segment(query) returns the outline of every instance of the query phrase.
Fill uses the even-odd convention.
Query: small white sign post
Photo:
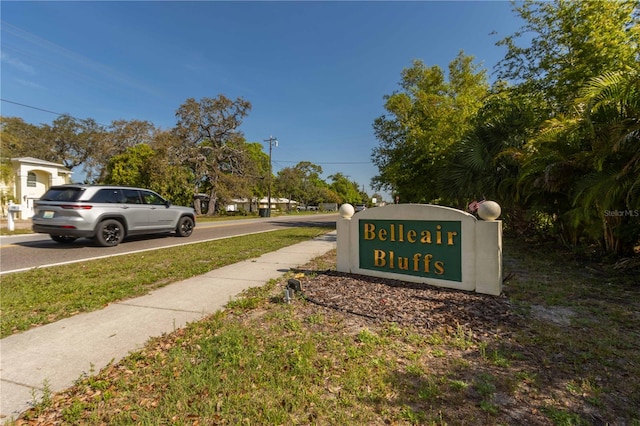
[[[8,231],[14,231],[15,227],[15,220],[14,215],[22,210],[20,205],[12,204],[14,203],[10,201],[8,207],[8,217],[7,219]]]

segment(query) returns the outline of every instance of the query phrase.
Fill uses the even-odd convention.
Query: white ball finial
[[[350,218],[354,215],[355,211],[354,207],[350,204],[346,203],[342,205],[341,205],[339,209],[339,213],[342,218]]]
[[[491,201],[484,201],[479,205],[478,210],[478,216],[483,219],[489,221],[496,220],[500,216],[501,212],[501,208],[497,202]]]

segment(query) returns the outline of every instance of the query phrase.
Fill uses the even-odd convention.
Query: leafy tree
[[[439,183],[440,192],[451,204],[464,209],[471,200],[491,199],[499,201],[505,213],[514,214],[519,221],[524,221],[525,201],[519,190],[518,181],[520,173],[520,165],[525,145],[534,136],[536,127],[548,116],[548,112],[540,106],[544,104],[540,96],[534,95],[522,96],[516,91],[497,84],[491,94],[486,97],[483,105],[471,121],[473,127],[458,141],[453,144],[447,154],[446,173],[442,174]]]
[[[15,178],[11,162],[11,158],[22,156],[23,142],[25,138],[23,135],[35,132],[38,130],[35,126],[29,125],[19,118],[0,117],[0,180],[7,185],[13,185]],[[13,196],[3,191],[0,194],[0,205],[4,206],[8,201],[13,199]]]
[[[306,161],[298,163],[294,168],[285,168],[280,170],[275,180],[276,193],[288,196],[288,198],[298,201],[303,205],[312,205],[324,202],[327,197],[334,199],[334,195],[329,195],[325,190],[328,186],[320,177],[322,170],[321,166]]]
[[[91,154],[87,160],[85,170],[90,170],[89,176],[96,182],[104,182],[107,172],[107,161],[113,157],[122,154],[128,149],[140,144],[146,144],[153,147],[153,140],[156,132],[158,131],[153,124],[147,121],[135,120],[114,120],[102,135],[99,142],[93,148]]]
[[[264,178],[265,172],[269,173],[269,160],[267,155],[262,150],[262,145],[258,143],[248,143],[240,136],[231,139],[228,143],[228,147],[234,150],[238,155],[231,156],[227,163],[223,163],[221,169],[225,172],[220,175],[221,182],[219,195],[219,205],[228,204],[233,198],[250,198],[254,195],[260,195],[262,189],[266,187]]]
[[[640,69],[608,73],[589,81],[580,92],[582,96],[576,99],[573,114],[559,116],[546,122],[544,128],[529,144],[528,153],[523,162],[522,183],[530,192],[540,194],[546,201],[542,207],[556,215],[558,224],[564,233],[570,236],[572,244],[576,245],[580,236],[584,234],[603,243],[605,251],[620,255],[631,255],[640,237],[640,224],[633,215],[640,207],[640,110]]]
[[[592,79],[582,92],[582,97],[577,101],[586,106],[582,111],[582,119],[590,132],[590,137],[593,141],[590,159],[593,170],[580,181],[574,196],[573,205],[577,207],[579,213],[592,209],[597,213],[599,219],[596,223],[602,223],[602,240],[606,250],[620,255],[633,255],[634,247],[640,243],[640,220],[636,215],[640,208],[640,65],[632,70],[608,73],[598,78]],[[581,214],[575,214],[572,216],[580,218]]]
[[[319,194],[318,203],[332,203],[341,204],[341,196],[328,186],[324,186],[318,189]]]
[[[268,193],[268,182],[267,178],[270,171],[269,166],[269,156],[264,152],[262,144],[256,142],[245,144],[244,152],[247,157],[245,165],[244,174],[248,188],[245,192],[236,194],[236,195],[251,198],[255,197],[260,198]]]
[[[150,160],[152,163],[149,168],[150,182],[149,188],[157,192],[175,204],[188,206],[193,205],[194,197],[193,189],[194,183],[194,177],[191,169],[180,162],[179,158],[172,156],[173,148],[181,144],[181,140],[177,138],[173,132],[169,131],[155,131],[151,144],[154,150],[155,154]]]
[[[187,99],[176,112],[177,124],[174,130],[176,135],[184,142],[180,150],[175,152],[182,160],[192,168],[195,179],[195,193],[201,192],[201,188],[208,190],[210,199],[207,214],[211,215],[215,214],[218,197],[224,183],[221,178],[224,173],[235,172],[242,159],[243,153],[233,144],[229,142],[242,136],[238,129],[251,108],[251,103],[240,98],[233,101],[221,94],[216,98],[203,98],[199,102],[192,98]],[[196,202],[196,211],[200,214],[200,204]]]
[[[54,161],[53,155],[50,151],[49,147],[43,142],[42,132],[40,127],[24,122],[23,119],[15,117],[0,117],[0,152],[3,158],[12,158],[28,156],[42,159],[50,161]]]
[[[508,50],[504,58],[498,65],[498,78],[515,82],[523,93],[542,93],[551,107],[561,112],[567,112],[581,87],[591,78],[635,64],[639,58],[640,27],[637,20],[639,1],[574,1],[556,0],[547,2],[527,0],[522,3],[516,3],[514,10],[525,22],[524,26],[514,34],[499,41],[497,45],[506,46]],[[527,40],[524,46],[517,45],[520,39]]]
[[[323,190],[327,188],[326,182],[320,177],[322,173],[322,167],[307,161],[303,161],[298,163],[295,167],[298,169],[302,177],[303,201],[305,205],[315,205],[326,201],[326,192]]]
[[[363,203],[363,199],[356,182],[349,181],[347,177],[341,173],[337,173],[328,177],[332,180],[332,182],[329,187],[339,196],[337,203],[349,203],[353,205]]]
[[[155,151],[147,144],[143,143],[128,148],[124,153],[112,157],[107,164],[107,174],[105,178],[105,183],[116,185],[135,186],[149,188],[152,182],[152,177],[151,173],[153,169],[151,159],[156,155]]]
[[[605,216],[606,211],[633,211],[637,198],[637,162],[635,136],[638,113],[637,102],[637,78],[640,40],[639,3],[635,1],[605,2],[526,2],[514,9],[527,22],[520,31],[498,43],[508,47],[508,53],[498,67],[498,75],[517,84],[513,90],[525,96],[536,96],[545,100],[548,117],[539,129],[535,131],[520,151],[519,193],[526,196],[526,201],[534,210],[545,213],[552,221],[555,231],[573,245],[578,245],[585,236],[601,241],[606,252],[629,255],[638,238],[638,230],[629,224],[629,219]],[[529,46],[519,47],[515,41],[525,35],[530,38]]]
[[[275,193],[276,193],[287,198],[302,202],[304,196],[302,186],[302,177],[298,169],[294,167],[287,167],[280,170],[277,174],[274,180]]]
[[[376,189],[392,190],[405,200],[416,202],[430,202],[440,198],[437,183],[443,167],[446,154],[451,144],[461,139],[470,126],[469,120],[482,104],[482,100],[488,91],[486,72],[473,63],[473,58],[461,52],[449,65],[448,82],[442,69],[437,66],[427,67],[420,61],[414,61],[412,67],[402,71],[400,86],[402,91],[385,96],[385,108],[389,113],[389,117],[384,115],[375,120],[373,127],[380,145],[372,151],[372,161],[377,165],[380,174],[374,177],[372,183]]]
[[[93,119],[81,120],[76,119],[68,115],[62,115],[53,121],[52,126],[46,125],[42,126],[44,143],[48,145],[51,152],[56,161],[61,163],[70,169],[74,169],[84,167],[85,172],[87,172],[87,181],[92,181],[91,169],[88,161],[102,141],[102,137],[104,133],[104,128]]]
[[[63,115],[54,120],[52,125],[45,125],[38,126],[26,123],[20,118],[2,118],[3,138],[2,153],[8,153],[12,156],[27,156],[64,164],[67,168],[74,169],[82,168],[88,182],[103,182],[105,177],[107,161],[114,156],[123,153],[128,148],[140,143],[151,143],[155,129],[151,123],[144,121],[115,121],[106,129],[91,119],[85,120],[79,120],[67,115]]]
[[[103,182],[107,184],[135,186],[148,188],[155,191],[175,204],[188,205],[193,204],[193,189],[192,176],[188,168],[172,160],[169,155],[171,147],[180,143],[171,132],[157,132],[152,141],[153,146],[146,143],[139,143],[126,149],[123,153],[112,157],[105,168],[106,174]]]

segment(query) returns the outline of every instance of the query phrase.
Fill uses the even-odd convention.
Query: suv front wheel
[[[108,219],[99,223],[95,237],[95,238],[100,245],[105,247],[114,246],[118,245],[124,238],[124,229],[121,223],[114,219]]]
[[[191,235],[194,227],[194,223],[193,219],[187,216],[182,216],[179,221],[176,230],[176,235],[182,237],[187,237]]]

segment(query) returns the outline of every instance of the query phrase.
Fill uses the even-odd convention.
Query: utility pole
[[[275,144],[276,148],[278,145],[278,140],[271,135],[270,138],[263,141],[269,143],[269,165],[268,188],[268,198],[267,217],[271,217],[271,191],[272,169],[272,148]]]

